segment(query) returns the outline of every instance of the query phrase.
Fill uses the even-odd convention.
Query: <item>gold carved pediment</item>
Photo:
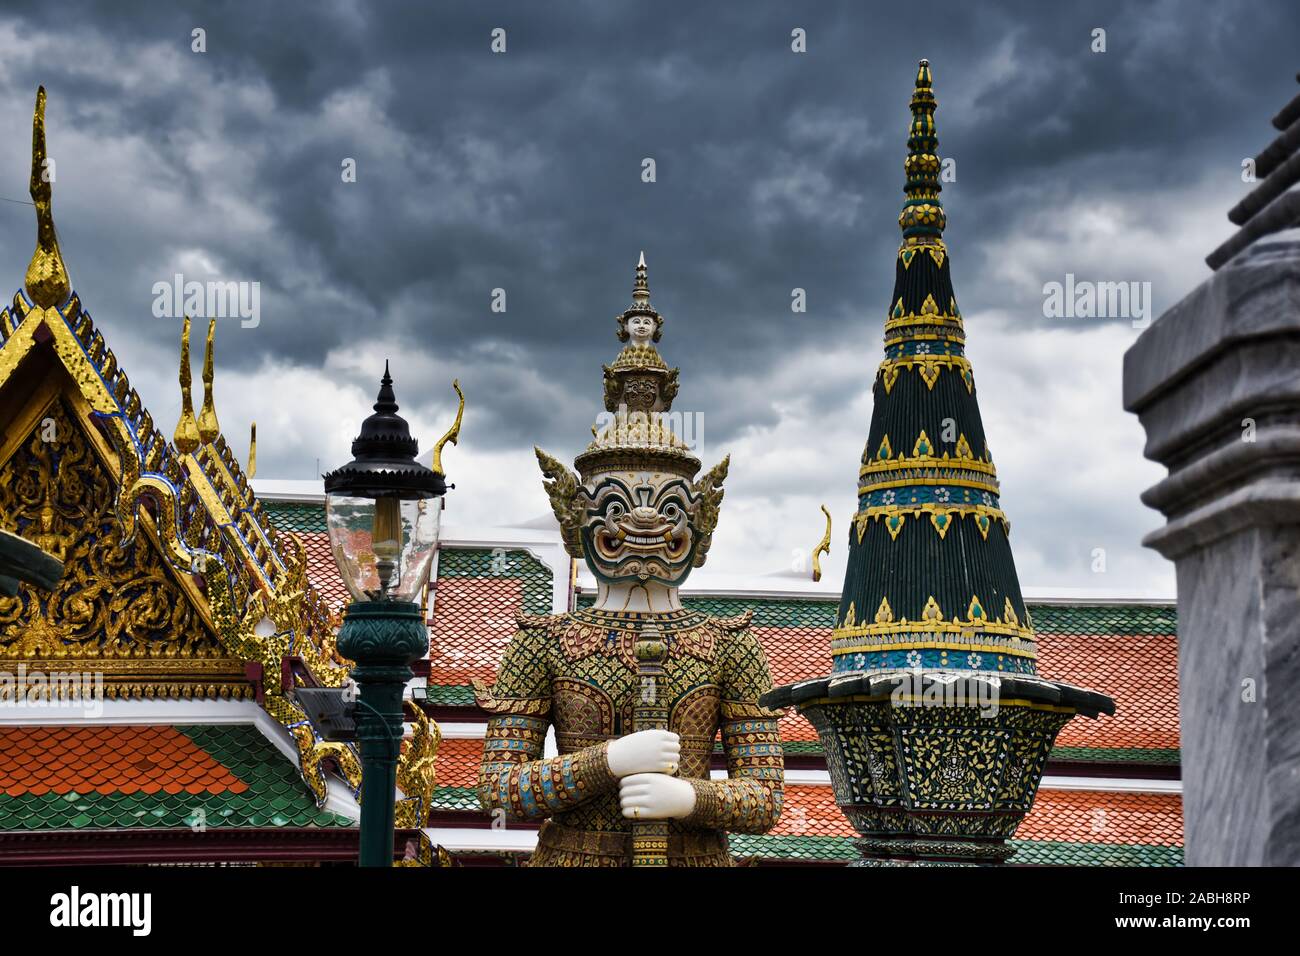
[[[152,696],[243,696],[242,662],[229,657],[159,551],[150,520],[139,520],[127,540],[115,510],[116,478],[98,452],[67,395],[59,395],[46,408],[0,466],[0,525],[33,541],[65,561],[65,572],[58,586],[48,594],[25,586],[15,598],[0,599],[0,657],[54,670],[103,671],[106,682],[121,681],[138,685],[125,693]]]

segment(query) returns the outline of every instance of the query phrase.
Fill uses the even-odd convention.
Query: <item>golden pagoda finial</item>
[[[71,291],[70,281],[60,253],[51,210],[51,173],[48,167],[44,121],[46,96],[43,85],[38,90],[33,121],[33,136],[30,193],[36,209],[38,231],[37,244],[25,276],[25,285],[29,298],[37,307],[47,308],[60,306],[69,299]]]
[[[907,143],[908,156],[905,162],[905,202],[899,221],[905,243],[934,245],[942,236],[946,223],[946,216],[939,197],[942,187],[940,180],[941,162],[937,154],[938,141],[934,116],[937,105],[932,86],[932,74],[928,60],[919,61],[910,107],[912,116]]]
[[[463,393],[457,380],[453,380],[453,387],[459,398],[459,404],[457,414],[454,423],[436,444],[433,451],[432,460],[432,470],[438,474],[445,476],[445,471],[442,465],[441,456],[443,448],[447,442],[457,445],[462,422],[465,402]]]
[[[832,527],[832,517],[824,504],[821,509],[826,518],[826,529],[822,538],[814,549],[812,556],[812,580],[816,582],[820,581],[822,574],[819,556],[823,553],[829,554],[831,541]]]
[[[192,382],[190,364],[190,318],[185,315],[183,324],[179,379],[182,397],[182,411],[174,434],[173,443],[182,454],[190,454],[200,446],[201,437],[193,411],[191,389]]]
[[[250,427],[250,442],[247,469],[247,476],[251,481],[256,475],[256,445],[257,439],[255,420]]]
[[[201,441],[206,444],[214,441],[221,431],[215,411],[213,391],[214,369],[213,353],[216,318],[209,320],[209,326],[206,340],[203,379],[205,393],[203,405],[198,420],[198,429]]]

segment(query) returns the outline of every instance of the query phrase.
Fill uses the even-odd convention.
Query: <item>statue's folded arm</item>
[[[609,769],[606,754],[608,743],[602,743],[547,759],[542,759],[547,720],[510,714],[494,716],[488,722],[478,790],[479,803],[486,812],[504,810],[510,818],[521,820],[543,819],[569,809],[593,797],[608,793],[618,781]]]
[[[721,707],[723,745],[727,759],[729,780],[689,780],[696,794],[695,807],[684,823],[742,833],[762,833],[771,829],[779,819],[783,798],[783,752],[777,722],[778,713],[758,706],[757,699],[771,687],[770,673],[761,647],[746,626],[731,631],[720,646],[723,699]]]
[[[492,715],[488,721],[478,787],[479,804],[487,812],[504,811],[509,817],[520,820],[541,820],[611,791],[618,783],[606,759],[607,742],[547,759],[543,758],[551,704],[551,675],[546,656],[544,629],[522,628],[513,638],[504,655],[495,684],[490,688],[478,680],[474,683],[478,704]]]

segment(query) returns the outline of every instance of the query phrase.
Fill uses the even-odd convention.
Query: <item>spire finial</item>
[[[45,128],[46,93],[42,85],[38,90],[33,120],[32,158],[30,192],[36,211],[38,231],[37,244],[25,276],[25,286],[29,297],[34,304],[42,308],[58,307],[67,301],[71,292],[70,281],[60,253],[51,210],[51,189],[52,166],[47,163]]]
[[[650,299],[647,277],[647,269],[644,252],[641,251],[637,267],[633,293],[633,299],[635,306],[648,307]]]
[[[199,447],[201,438],[193,410],[191,389],[192,383],[190,364],[190,318],[186,315],[183,322],[179,377],[182,397],[182,411],[174,434],[173,443],[182,454],[190,454]]]
[[[213,390],[214,366],[213,354],[216,319],[210,319],[206,341],[203,371],[203,382],[205,391],[203,405],[198,420],[198,428],[201,440],[205,445],[215,440],[220,433],[220,429],[215,410]]]
[[[932,78],[928,59],[919,60],[914,90],[910,105],[912,117],[908,141],[909,154],[905,163],[906,181],[904,191],[907,197],[899,221],[904,239],[915,242],[941,238],[946,224],[946,217],[939,199],[941,185],[939,180],[940,162],[936,152],[938,143],[934,115],[937,104],[932,89]]]
[[[381,380],[381,387],[374,405],[372,406],[375,412],[391,414],[398,411],[399,407],[395,399],[395,394],[389,368],[389,361],[386,359],[384,376]]]
[[[645,252],[641,250],[635,272],[635,278],[631,306],[617,317],[618,328],[617,335],[620,342],[628,343],[632,337],[628,329],[628,322],[634,316],[648,317],[654,324],[651,340],[658,343],[662,335],[663,319],[650,303],[650,292],[648,286]],[[642,339],[640,344],[646,344]]]
[[[256,475],[257,462],[256,459],[256,448],[257,442],[256,423],[254,420],[250,426],[250,442],[247,469],[247,477],[252,480]]]

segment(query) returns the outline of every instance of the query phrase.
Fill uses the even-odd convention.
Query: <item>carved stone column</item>
[[[1295,200],[1294,191],[1262,204],[1296,179],[1300,167],[1285,159],[1300,141],[1299,96],[1273,122],[1286,132],[1255,161],[1270,179],[1229,216],[1244,229],[1207,260],[1219,271],[1156,321],[1124,356],[1124,403],[1147,430],[1146,456],[1169,467],[1169,476],[1142,495],[1145,503],[1165,514],[1168,523],[1143,542],[1176,563],[1186,858],[1188,865],[1300,865],[1300,228],[1260,235],[1260,230],[1297,221],[1281,207]]]

